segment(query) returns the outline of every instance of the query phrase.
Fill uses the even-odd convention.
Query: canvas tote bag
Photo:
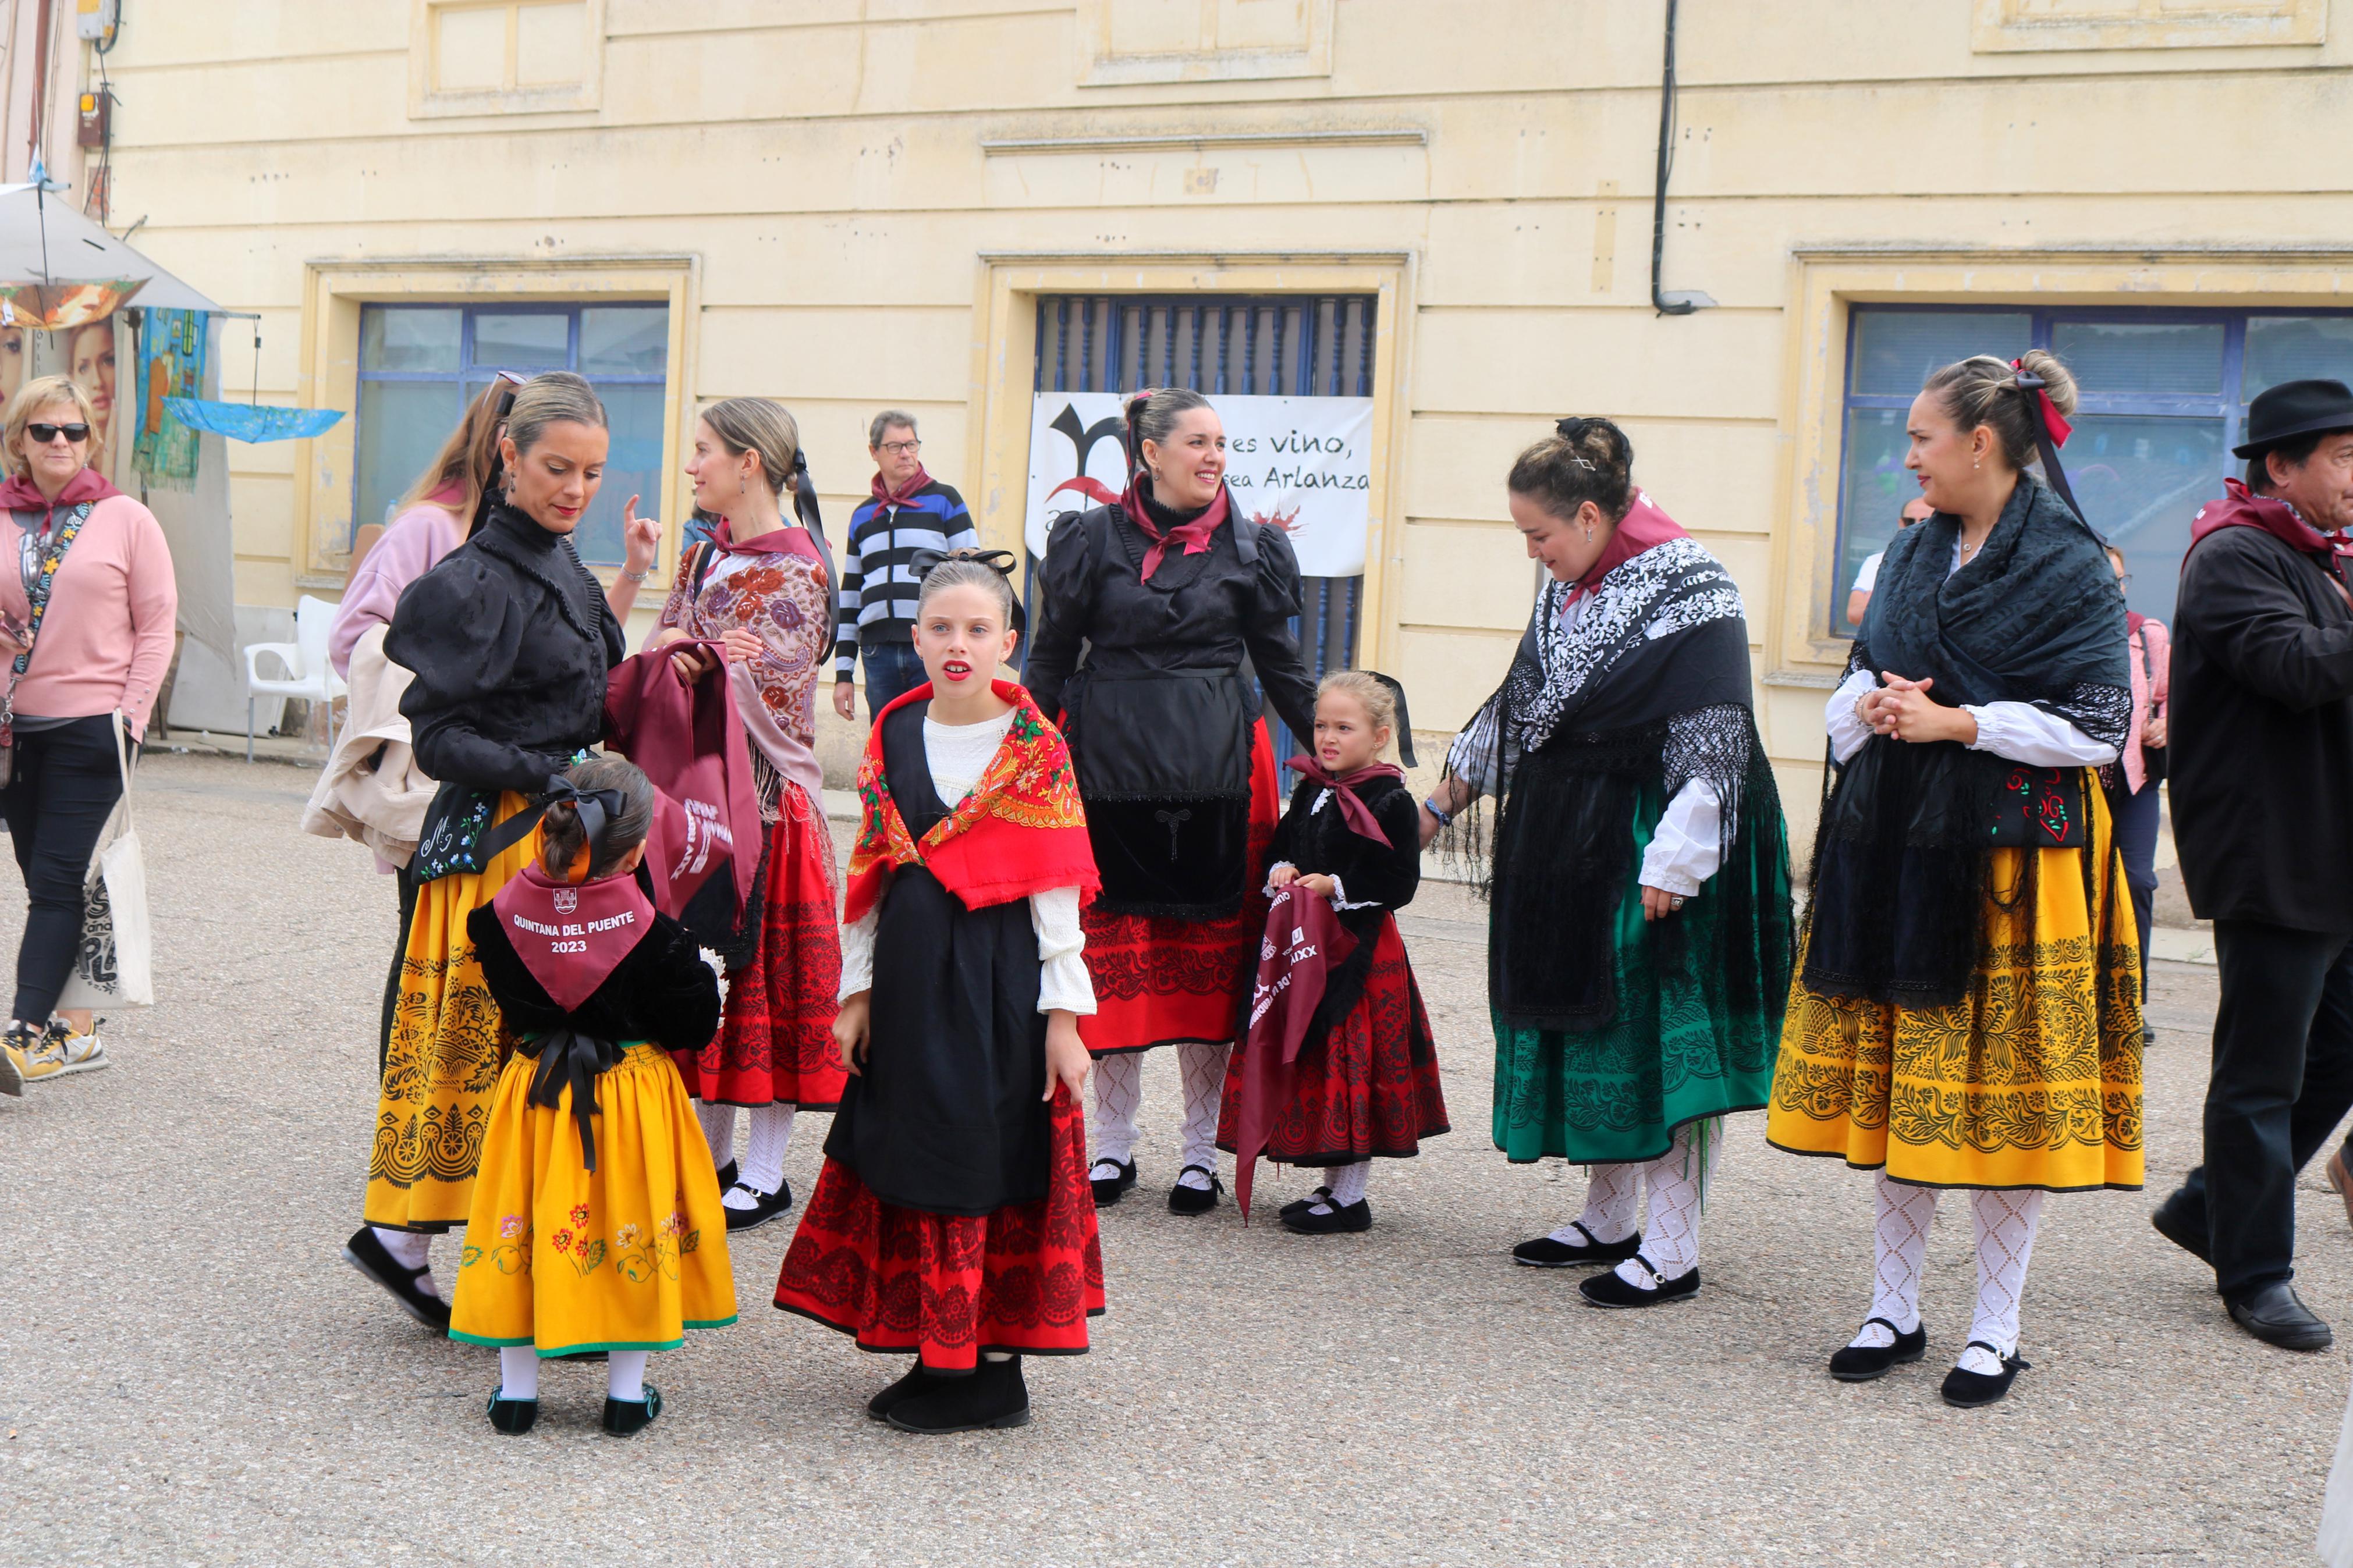
[[[60,1009],[153,1005],[152,932],[142,849],[133,821],[130,741],[120,713],[111,717],[123,793],[102,832],[87,877],[83,930],[73,969],[58,1005]]]

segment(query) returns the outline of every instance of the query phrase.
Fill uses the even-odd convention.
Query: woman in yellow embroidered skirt
[[[494,1428],[525,1432],[537,1415],[537,1358],[596,1351],[609,1352],[605,1429],[628,1436],[659,1415],[661,1396],[642,1380],[648,1353],[681,1344],[684,1331],[732,1324],[736,1315],[718,1185],[685,1085],[669,1053],[702,1050],[719,1026],[718,980],[681,923],[657,912],[634,877],[655,805],[644,773],[622,758],[599,758],[570,771],[569,795],[547,807],[546,850],[467,921],[488,987],[519,1046],[496,1086],[460,1262],[450,1337],[501,1350],[501,1383],[488,1409]]]
[[[446,1330],[449,1315],[426,1264],[429,1236],[464,1224],[501,1055],[499,1020],[465,924],[533,855],[534,798],[601,734],[607,673],[625,651],[620,625],[568,538],[596,491],[608,442],[602,404],[579,376],[555,372],[524,384],[509,410],[491,508],[475,533],[403,592],[385,644],[387,657],[415,675],[401,700],[419,766],[440,783],[410,868],[418,889],[382,1079],[363,1224],[343,1254],[420,1321]]]
[[[2134,920],[2095,768],[2115,760],[2131,719],[2124,603],[2099,542],[2073,509],[2056,458],[2074,386],[2058,361],[2037,352],[2012,364],[1980,355],[1935,372],[1910,411],[1908,458],[1936,513],[1891,542],[1849,669],[1826,710],[1835,770],[1819,828],[1805,939],[1775,1077],[1767,1134],[1777,1146],[1876,1171],[1875,1282],[1871,1316],[1829,1366],[1841,1381],[1867,1381],[1926,1354],[1916,1300],[1927,1235],[1941,1188],[1969,1189],[1977,1240],[1978,1292],[1969,1339],[1941,1393],[1964,1408],[2002,1399],[2017,1374],[2020,1300],[2044,1194],[2142,1184],[2140,959]],[[2024,469],[2039,454],[2058,491]]]

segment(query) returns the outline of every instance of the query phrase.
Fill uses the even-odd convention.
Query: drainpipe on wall
[[[1675,43],[1677,0],[1666,0],[1661,115],[1654,187],[1654,215],[1651,272],[1651,289],[1653,307],[1660,315],[1687,315],[1717,303],[1706,293],[1695,290],[1662,291],[1661,287],[1667,190],[1672,158],[1675,92]]]

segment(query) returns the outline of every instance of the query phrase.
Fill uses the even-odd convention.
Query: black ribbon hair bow
[[[910,567],[918,584],[935,567],[948,561],[969,561],[990,568],[1010,584],[1019,563],[1014,552],[1005,549],[978,550],[967,548],[950,552],[923,549],[915,551],[911,557]],[[1012,629],[1026,634],[1026,612],[1020,595],[1016,591],[1011,596],[1012,606],[1010,619]]]

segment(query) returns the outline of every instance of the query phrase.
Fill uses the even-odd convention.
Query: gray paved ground
[[[335,1256],[357,1215],[374,1094],[373,1019],[394,922],[390,889],[354,846],[304,837],[293,825],[309,777],[286,767],[162,757],[144,774],[142,824],[162,942],[159,1008],[116,1021],[113,1068],[0,1106],[0,1563],[459,1563],[483,1561],[1009,1563],[2306,1563],[2348,1377],[2343,1352],[2290,1357],[2232,1331],[2194,1265],[2149,1231],[2139,1194],[2052,1200],[2037,1251],[2023,1330],[2032,1368],[2002,1407],[1950,1412],[1934,1390],[1966,1327],[1971,1285],[1966,1210],[1953,1202],[1930,1249],[1931,1361],[1871,1386],[1835,1385],[1820,1365],[1867,1308],[1870,1196],[1865,1177],[1766,1149],[1759,1117],[1741,1118],[1704,1228],[1704,1291],[1692,1304],[1630,1315],[1584,1309],[1571,1277],[1510,1267],[1508,1245],[1575,1214],[1581,1172],[1506,1166],[1490,1148],[1479,911],[1442,888],[1415,909],[1410,942],[1436,1016],[1457,1130],[1419,1160],[1377,1171],[1369,1237],[1308,1240],[1234,1215],[1179,1221],[1150,1198],[1172,1173],[1174,1068],[1155,1058],[1147,1076],[1146,1189],[1103,1222],[1112,1308],[1087,1358],[1035,1367],[1036,1424],[1019,1433],[926,1441],[869,1424],[859,1405],[898,1368],[765,1305],[789,1224],[743,1237],[734,1254],[744,1321],[654,1362],[671,1405],[650,1434],[625,1444],[597,1433],[598,1370],[551,1369],[533,1435],[497,1437],[480,1416],[495,1358],[423,1335]],[[2175,965],[2158,974],[2147,1105],[2152,1188],[2193,1159],[2212,972]],[[2315,1306],[2353,1330],[2353,1237],[2317,1179],[2306,1184],[2303,1284]],[[797,1191],[814,1179],[823,1121],[811,1119],[788,1165]],[[1,876],[0,932],[16,930],[16,879]]]

